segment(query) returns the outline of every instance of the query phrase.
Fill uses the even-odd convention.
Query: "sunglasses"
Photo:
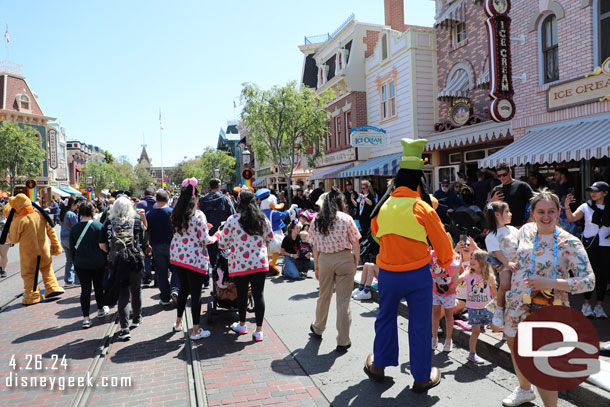
[[[508,171],[507,173],[497,173],[498,177],[502,177],[502,178],[507,176],[509,175]]]

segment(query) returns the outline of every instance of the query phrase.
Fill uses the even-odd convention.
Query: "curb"
[[[478,337],[477,351],[484,359],[514,373],[511,356],[507,344],[503,341],[498,341],[483,333]],[[610,406],[610,393],[594,385],[585,382],[580,385],[572,389],[560,392],[561,397],[577,401],[579,406],[586,407],[591,407]],[[454,344],[467,349],[469,345],[470,334],[459,327],[454,325],[453,330],[452,340]],[[407,305],[402,301],[399,305],[399,315],[408,319],[409,313]],[[379,303],[379,298],[377,290],[371,289],[372,297],[372,301]],[[358,287],[359,283],[354,282],[354,288]]]

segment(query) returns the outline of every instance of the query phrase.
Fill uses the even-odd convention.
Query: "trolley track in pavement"
[[[183,329],[185,337],[185,349],[187,358],[186,369],[187,378],[190,402],[190,406],[203,407],[207,407],[207,399],[205,389],[205,385],[198,352],[195,342],[191,340],[190,335],[193,324],[190,306],[185,309],[183,321]]]
[[[20,286],[20,292],[17,294],[11,297],[8,301],[0,302],[0,314],[15,302],[23,296],[23,290]],[[18,271],[0,280],[0,283],[4,283],[11,278],[17,275],[21,275],[19,271]],[[39,280],[38,284],[39,290],[45,287],[42,280],[39,275]],[[60,266],[56,271],[62,270],[66,266]]]

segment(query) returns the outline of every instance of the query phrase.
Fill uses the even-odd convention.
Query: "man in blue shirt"
[[[440,184],[440,188],[434,192],[433,196],[437,199],[439,204],[437,210],[438,215],[444,223],[449,222],[448,213],[452,212],[459,207],[463,205],[460,197],[453,191],[449,187],[449,179],[443,179]]]
[[[136,205],[136,209],[143,209],[147,213],[154,207],[155,203],[155,199],[153,196],[154,192],[151,188],[147,188],[144,192],[144,196]],[[143,283],[146,287],[153,281],[152,270],[152,261],[150,255],[146,255],[144,261],[145,275]]]
[[[170,247],[173,235],[170,220],[172,209],[168,206],[169,196],[166,191],[161,190],[156,193],[156,203],[151,210],[146,213],[146,217],[148,225],[147,234],[149,246],[152,250],[154,267],[157,282],[160,292],[160,305],[170,305],[170,299],[176,303],[179,289],[179,281],[173,265],[169,263],[170,255]],[[171,282],[168,282],[169,271],[171,271]]]

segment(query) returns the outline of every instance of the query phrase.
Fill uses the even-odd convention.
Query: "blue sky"
[[[179,0],[0,0],[0,21],[9,23],[11,62],[23,65],[23,72],[46,115],[58,118],[67,130],[69,138],[97,145],[110,151],[116,156],[126,155],[133,164],[139,156],[144,135],[149,155],[156,166],[161,165],[158,115],[161,107],[163,122],[163,165],[169,166],[198,154],[207,146],[215,147],[220,128],[226,126],[226,121],[239,115],[239,97],[242,82],[251,82],[265,88],[299,79],[304,58],[297,47],[303,43],[304,37],[332,32],[353,12],[359,21],[384,24],[383,0],[310,0],[306,2],[295,0]],[[405,19],[408,24],[432,26],[434,13],[434,0],[405,0]],[[6,59],[6,41],[2,38],[0,59]],[[233,99],[238,103],[238,110],[233,110]]]

